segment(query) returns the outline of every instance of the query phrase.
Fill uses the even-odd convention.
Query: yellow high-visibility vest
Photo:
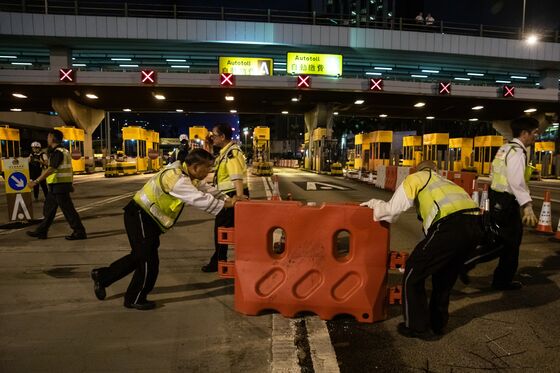
[[[228,169],[228,162],[236,162],[238,165],[235,172],[239,174],[242,178],[244,189],[248,187],[247,176],[247,169],[244,155],[239,146],[233,143],[231,143],[222,149],[215,162],[215,172],[213,180],[213,184],[222,192],[227,193],[235,190],[235,187],[231,179],[230,171]]]
[[[511,151],[517,152],[518,151],[522,151],[526,154],[525,150],[518,144],[514,142],[510,142],[500,147],[492,163],[491,184],[491,189],[498,192],[505,192],[508,186],[507,173],[507,157]],[[525,162],[524,177],[526,184],[530,179],[535,168],[531,165],[527,165],[527,161]]]
[[[52,174],[48,176],[46,180],[47,184],[69,183],[73,183],[73,171],[70,153],[68,150],[62,147],[58,147],[53,151],[59,151],[63,153],[63,160],[60,165],[56,168]]]
[[[147,213],[153,218],[163,232],[167,231],[175,224],[185,206],[183,201],[169,194],[182,175],[182,169],[175,167],[164,169],[155,174],[133,197],[134,201]]]

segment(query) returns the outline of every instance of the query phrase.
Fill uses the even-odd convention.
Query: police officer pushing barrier
[[[219,155],[217,156],[214,169],[213,185],[223,193],[231,197],[235,196],[240,199],[248,199],[249,193],[247,179],[247,169],[245,157],[239,146],[232,141],[232,127],[228,124],[222,123],[215,126],[210,135],[208,141],[220,149]],[[218,269],[218,261],[223,261],[227,260],[227,252],[228,246],[224,244],[218,244],[218,227],[234,227],[234,211],[230,208],[225,208],[216,216],[214,230],[215,251],[208,264],[204,265],[201,269],[204,272],[216,272]]]
[[[115,261],[108,267],[92,269],[91,276],[94,282],[94,291],[97,298],[102,301],[106,295],[105,288],[135,271],[124,297],[124,307],[141,310],[155,309],[155,302],[148,300],[147,296],[154,287],[158,275],[159,265],[158,249],[160,244],[160,235],[173,227],[185,206],[191,206],[214,215],[218,214],[225,208],[233,209],[238,197],[230,198],[203,181],[211,169],[215,158],[204,149],[195,149],[188,153],[184,150],[178,153],[178,161],[154,175],[124,208],[124,222],[131,249],[131,253]]]
[[[29,157],[29,168],[30,176],[32,180],[39,178],[43,171],[48,168],[48,158],[47,154],[43,151],[40,142],[34,141],[31,145],[32,152]],[[46,198],[48,191],[46,180],[42,180],[39,184],[33,187],[33,193],[35,201],[39,200],[38,199],[39,193],[39,185],[42,190],[45,197]]]
[[[401,213],[415,205],[419,218],[422,222],[425,238],[417,244],[407,260],[403,281],[403,308],[404,322],[398,325],[398,332],[405,337],[418,338],[426,340],[432,340],[443,334],[449,318],[448,311],[450,293],[454,285],[468,253],[481,241],[483,234],[480,223],[478,206],[462,188],[437,173],[435,164],[431,161],[423,161],[417,167],[417,172],[406,177],[388,202],[372,199],[360,205],[373,208],[373,220],[379,221],[395,222]],[[432,276],[432,294],[428,305],[425,287],[425,279]]]
[[[79,240],[87,238],[85,229],[70,197],[70,193],[74,191],[73,184],[73,172],[71,158],[69,151],[62,146],[63,134],[61,131],[52,129],[48,134],[48,144],[49,166],[41,175],[34,180],[30,180],[29,187],[33,188],[46,180],[49,190],[43,208],[44,219],[34,231],[28,231],[27,234],[32,237],[43,239],[47,238],[48,231],[54,220],[58,206],[62,210],[63,214],[73,231],[71,235],[64,237],[68,240]]]
[[[492,163],[491,186],[489,191],[490,209],[490,218],[497,227],[499,239],[503,246],[498,265],[494,272],[492,287],[498,290],[516,290],[522,288],[522,283],[513,280],[518,267],[519,252],[523,231],[523,225],[535,226],[538,220],[533,210],[532,199],[527,185],[534,168],[528,164],[527,148],[534,144],[539,125],[536,119],[529,117],[523,117],[512,121],[510,125],[512,130],[513,140],[502,146],[498,151]]]

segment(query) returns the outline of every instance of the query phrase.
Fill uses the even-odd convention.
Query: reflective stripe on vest
[[[69,183],[73,183],[73,174],[72,163],[70,154],[68,150],[62,147],[58,147],[53,151],[59,151],[63,153],[63,160],[60,165],[56,168],[52,174],[48,176],[46,180],[47,184]]]
[[[518,151],[518,149],[524,152],[526,161],[527,159],[525,150],[518,144],[511,141],[510,143],[503,145],[498,151],[492,163],[491,184],[491,189],[498,192],[506,192],[509,184],[507,178],[507,157],[511,151]],[[528,166],[525,160],[524,178],[526,183],[530,180],[534,167],[532,166]]]
[[[462,188],[449,180],[446,179],[434,172],[430,171],[430,178],[425,186],[419,193],[417,197],[419,208],[419,214],[423,222],[425,232],[436,222],[441,219],[454,213],[464,210],[470,210],[479,207]]]
[[[153,218],[163,232],[171,228],[175,223],[181,214],[184,204],[181,200],[169,194],[181,176],[182,172],[180,168],[167,168],[159,172],[155,175],[145,184],[143,188],[136,193],[133,198],[136,203],[147,213]],[[171,175],[167,174],[164,181],[163,174],[171,172]]]
[[[231,179],[227,169],[227,163],[231,152],[236,150],[238,154],[233,157],[242,157],[244,156],[241,150],[238,145],[232,143],[227,150],[222,153],[216,161],[215,172],[213,180],[213,184],[222,192],[226,193],[235,190],[235,187]],[[243,171],[243,187],[247,189],[247,173],[246,168]]]

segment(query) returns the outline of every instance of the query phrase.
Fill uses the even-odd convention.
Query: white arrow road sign
[[[18,193],[16,196],[11,220],[13,221],[17,220],[21,220],[24,218],[28,220],[31,220],[31,216],[24,200],[21,194]],[[22,212],[20,214],[20,208]]]
[[[12,175],[11,178],[15,183],[15,185],[19,188],[23,188],[25,185],[25,180],[23,179],[19,179],[14,175]]]

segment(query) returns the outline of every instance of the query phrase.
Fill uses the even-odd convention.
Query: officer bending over
[[[105,288],[134,271],[130,284],[126,292],[124,302],[124,307],[146,310],[155,308],[155,302],[146,299],[148,294],[153,288],[158,275],[159,263],[158,252],[160,235],[174,226],[186,204],[217,216],[223,208],[232,208],[238,197],[229,198],[203,181],[211,170],[214,159],[210,153],[202,149],[194,149],[187,155],[186,150],[180,153],[176,162],[154,175],[125,207],[124,220],[126,230],[131,247],[131,253],[117,260],[107,267],[93,269],[91,273],[96,297],[102,301],[106,295]]]
[[[395,222],[400,214],[414,205],[422,222],[426,237],[418,243],[406,262],[406,268],[403,280],[403,306],[404,322],[398,325],[398,331],[402,336],[430,340],[438,338],[432,332],[439,335],[443,334],[449,318],[448,309],[450,294],[467,255],[482,239],[483,234],[480,223],[478,206],[462,188],[436,173],[436,165],[430,161],[423,161],[417,167],[417,172],[408,176],[397,189],[389,202],[372,199],[360,205],[373,208],[373,217],[375,221]],[[432,293],[428,304],[425,287],[425,279],[432,276]]]

